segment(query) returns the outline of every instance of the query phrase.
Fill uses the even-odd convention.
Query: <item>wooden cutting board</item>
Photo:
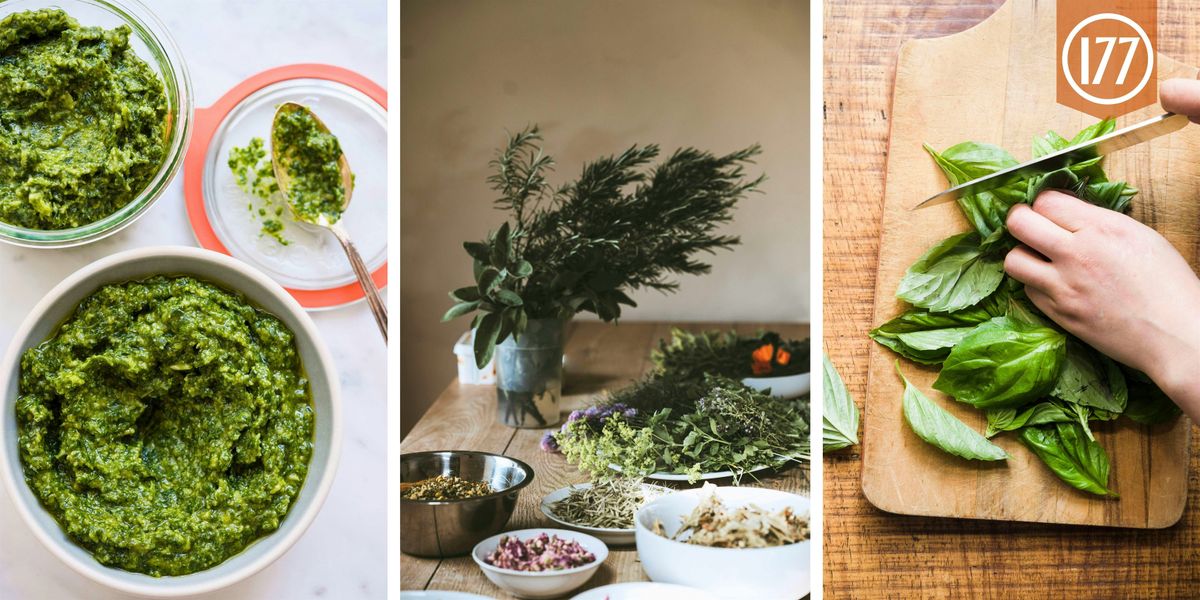
[[[938,240],[970,229],[954,202],[914,212],[909,208],[948,184],[922,147],[923,141],[940,150],[965,140],[995,143],[1009,150],[1019,161],[1030,158],[1032,139],[1050,128],[1069,138],[1096,119],[1055,103],[1055,5],[1054,1],[1011,0],[985,21],[966,32],[942,38],[909,41],[901,48],[894,90],[874,317],[878,325],[905,309],[893,296],[905,269]],[[1095,426],[1097,438],[1112,458],[1111,482],[1121,499],[1108,500],[1079,492],[1059,480],[1009,433],[995,439],[1013,457],[1004,465],[984,465],[952,457],[918,439],[903,420],[901,410],[902,385],[894,371],[895,354],[873,343],[869,360],[863,455],[863,492],[870,502],[884,511],[913,515],[1146,528],[1165,528],[1180,520],[1186,499],[1190,422],[1182,417],[1172,424],[1150,427],[1134,425],[1126,419]],[[1193,125],[1178,133],[1114,154],[1106,164],[1111,179],[1126,180],[1142,191],[1134,199],[1133,216],[1164,234],[1196,268],[1200,263],[1200,126]],[[937,371],[902,360],[905,374],[934,400],[979,432],[986,428],[983,413],[931,389]],[[1158,78],[1195,77],[1196,70],[1160,54]],[[1154,106],[1120,118],[1120,127],[1162,112]]]

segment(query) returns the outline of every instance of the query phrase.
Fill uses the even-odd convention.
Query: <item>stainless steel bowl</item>
[[[533,480],[534,473],[531,467],[522,461],[490,453],[470,451],[437,451],[405,454],[401,455],[401,482],[414,482],[442,475],[451,475],[473,481],[485,481],[498,492],[476,498],[448,501],[426,501],[401,499],[401,552],[426,557],[446,557],[466,554],[480,541],[500,532],[509,520],[515,508],[520,491]]]

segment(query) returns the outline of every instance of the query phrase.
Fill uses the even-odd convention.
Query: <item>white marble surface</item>
[[[210,597],[234,600],[256,598],[382,598],[386,596],[386,450],[386,351],[367,308],[361,303],[347,308],[312,314],[339,367],[344,398],[345,431],[343,451],[337,478],[321,513],[301,540],[276,563],[246,581]],[[180,45],[192,76],[196,106],[208,106],[239,81],[265,68],[297,62],[323,62],[353,69],[385,86],[387,70],[386,0],[153,0],[152,4]],[[135,225],[101,242],[71,250],[28,250],[0,244],[0,280],[5,292],[0,298],[0,348],[7,348],[16,327],[40,297],[69,273],[98,258],[125,249],[155,245],[196,245],[184,213],[181,172],[163,197]],[[0,598],[7,600],[85,598],[99,600],[125,598],[76,574],[42,547],[18,516],[9,497],[0,488]]]

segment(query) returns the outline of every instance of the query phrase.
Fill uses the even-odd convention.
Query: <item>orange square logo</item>
[[[1157,0],[1103,0],[1099,1],[1057,0],[1056,24],[1058,48],[1057,99],[1059,103],[1099,118],[1116,117],[1157,102],[1157,69],[1155,49],[1157,30]]]

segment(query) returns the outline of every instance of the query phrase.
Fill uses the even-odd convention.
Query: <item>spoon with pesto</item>
[[[276,109],[271,128],[272,166],[277,184],[296,221],[327,229],[336,237],[345,251],[385,341],[387,337],[387,310],[379,291],[359,253],[339,220],[349,205],[354,185],[354,176],[338,141],[325,124],[306,106],[293,102],[285,102]]]

